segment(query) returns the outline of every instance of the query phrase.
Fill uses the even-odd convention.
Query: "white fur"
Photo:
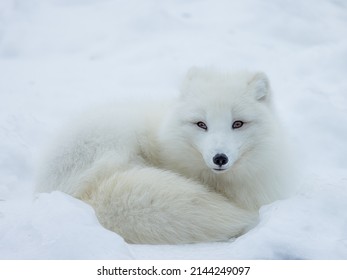
[[[207,69],[190,69],[182,86],[181,95],[176,102],[167,106],[161,104],[124,108],[115,108],[87,117],[71,128],[52,150],[42,170],[37,190],[46,192],[56,190],[63,191],[85,201],[93,206],[100,221],[105,227],[118,233],[128,242],[139,243],[165,244],[203,242],[225,240],[242,234],[256,222],[258,209],[263,205],[284,197],[286,191],[282,180],[285,169],[282,142],[275,115],[271,108],[271,97],[268,79],[263,73],[222,73]],[[215,154],[224,154],[229,159],[222,167],[213,161]],[[245,122],[241,128],[232,129],[232,123],[239,120]],[[207,130],[197,127],[196,122],[205,122]]]

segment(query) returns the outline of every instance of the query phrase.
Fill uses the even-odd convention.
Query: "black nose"
[[[213,162],[220,167],[228,163],[228,158],[225,154],[221,153],[223,154],[216,154],[213,158]]]

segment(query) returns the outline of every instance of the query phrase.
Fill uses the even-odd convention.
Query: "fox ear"
[[[196,67],[191,67],[187,72],[182,82],[181,87],[181,93],[180,98],[184,98],[191,95],[192,91],[192,88],[198,84],[200,83],[198,82],[207,78],[206,71],[205,72],[202,68]]]
[[[255,97],[257,101],[268,101],[270,98],[270,85],[269,80],[264,72],[257,72],[250,80],[248,84],[249,90]]]

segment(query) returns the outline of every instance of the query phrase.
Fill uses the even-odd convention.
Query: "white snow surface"
[[[273,0],[264,1],[194,0],[128,0],[0,0],[0,259],[347,259],[347,3],[342,0],[309,0],[303,1]],[[44,147],[53,141],[57,131],[82,111],[99,104],[137,100],[150,100],[157,102],[177,95],[180,80],[188,68],[195,65],[231,69],[261,70],[267,73],[272,83],[276,107],[296,156],[296,167],[299,175],[294,187],[300,187],[293,197],[264,206],[260,212],[260,222],[254,229],[237,239],[218,243],[156,246],[127,244],[118,235],[103,228],[98,222],[92,207],[61,192],[34,195],[35,171]]]

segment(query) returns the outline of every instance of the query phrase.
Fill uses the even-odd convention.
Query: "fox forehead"
[[[188,120],[189,121],[229,121],[238,119],[251,120],[257,116],[256,110],[253,104],[242,100],[238,101],[237,100],[226,102],[221,102],[215,99],[210,101],[202,100],[196,100],[196,102],[182,104],[179,111],[181,115],[180,117]]]
[[[242,98],[245,94],[247,90],[247,85],[245,84],[212,84],[198,83],[200,84],[194,84],[187,88],[183,93],[182,99],[194,99],[196,103],[199,100],[210,103],[211,101],[215,104],[221,104],[221,105],[225,104],[231,106],[235,99]]]

